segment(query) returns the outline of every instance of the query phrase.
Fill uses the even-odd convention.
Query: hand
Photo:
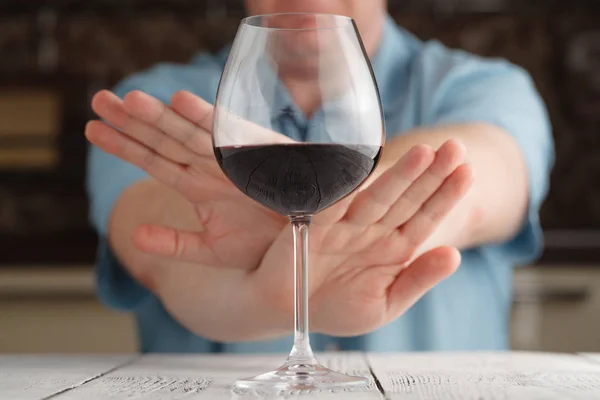
[[[431,235],[446,215],[466,193],[472,183],[472,173],[469,165],[461,164],[465,154],[464,146],[452,139],[435,151],[430,147],[421,145],[414,147],[391,168],[386,171],[369,186],[354,197],[341,203],[340,209],[316,216],[310,229],[309,246],[310,270],[309,274],[310,312],[312,330],[334,335],[358,335],[372,331],[396,319],[431,288],[454,272],[460,263],[460,253],[453,247],[440,247],[429,250],[420,248]],[[284,231],[268,250],[259,268],[253,274],[257,292],[266,304],[279,307],[283,314],[292,315],[293,274],[292,267],[282,268],[281,264],[293,259],[292,236]]]
[[[102,148],[146,170],[155,178],[179,191],[194,204],[205,226],[201,232],[187,232],[166,227],[143,226],[135,232],[135,242],[143,251],[196,264],[196,268],[188,267],[181,271],[187,279],[171,279],[171,292],[188,293],[185,289],[195,275],[203,279],[189,291],[208,300],[244,292],[246,306],[256,312],[265,310],[282,317],[272,319],[289,329],[292,310],[292,247],[291,232],[284,219],[248,199],[225,178],[213,160],[209,122],[212,118],[212,105],[184,91],[173,96],[171,108],[140,92],[128,93],[123,102],[106,91],[94,97],[93,110],[123,133],[101,122],[91,122],[86,132],[88,139]],[[427,252],[406,266],[420,246],[469,187],[472,175],[468,166],[458,166],[464,156],[464,149],[452,140],[436,152],[427,146],[416,147],[362,191],[348,198],[315,217],[311,232],[311,320],[317,330],[334,334],[356,334],[374,329],[398,316],[431,287],[454,271],[460,262],[456,249],[444,247]],[[209,314],[220,320],[223,326],[242,322],[229,309],[214,309]],[[197,310],[173,312],[189,326],[208,315]],[[251,273],[239,274],[207,270],[201,266],[225,266],[245,269]],[[224,329],[212,335],[221,339],[228,330]],[[246,318],[255,319],[256,315],[246,314]],[[207,331],[195,329],[200,335]]]
[[[210,129],[213,106],[187,92],[179,92],[172,97],[172,109],[144,93],[137,91],[127,94],[123,101],[109,91],[101,91],[93,97],[92,107],[97,114],[107,122],[90,121],[86,129],[86,137],[97,146],[145,170],[154,178],[179,192],[194,205],[194,209],[200,222],[192,231],[175,230],[170,226],[144,225],[133,231],[133,241],[140,250],[158,256],[219,267],[253,269],[257,267],[264,253],[287,222],[284,218],[249,199],[229,182],[216,163],[212,149]]]

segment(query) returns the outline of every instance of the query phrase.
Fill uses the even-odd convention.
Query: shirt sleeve
[[[515,266],[530,262],[539,256],[543,246],[542,235],[539,218],[539,209],[548,192],[550,172],[554,162],[554,147],[550,123],[545,106],[530,76],[525,70],[506,61],[497,59],[484,59],[459,51],[450,51],[437,43],[424,50],[423,67],[431,78],[425,90],[429,104],[426,120],[433,124],[443,124],[477,122],[490,123],[502,128],[512,136],[520,148],[525,159],[528,176],[529,200],[526,218],[519,232],[511,239],[503,243],[485,246],[478,249],[491,255],[501,257]]]
[[[99,237],[96,261],[96,285],[97,295],[104,304],[112,308],[129,311],[134,310],[147,296],[152,296],[151,292],[135,281],[114,255],[107,240],[108,221],[115,203],[124,190],[132,184],[148,177],[145,171],[102,150],[94,145],[88,147],[87,189],[90,206],[90,220]],[[212,71],[190,67],[161,64],[151,69],[134,75],[119,83],[112,91],[122,99],[131,90],[141,90],[168,104],[173,93],[179,90],[186,89],[200,95],[204,95],[202,88],[197,88],[198,74],[204,72],[207,81],[214,82]],[[216,84],[211,88],[216,92]]]

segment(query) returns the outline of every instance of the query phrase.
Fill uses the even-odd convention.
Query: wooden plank
[[[277,368],[285,358],[283,354],[265,355],[146,355],[126,366],[103,376],[75,389],[57,396],[56,400],[110,400],[117,399],[142,400],[211,399],[284,398],[292,393],[277,392],[267,393],[232,390],[232,386],[236,379],[255,375]],[[368,377],[372,380],[370,386],[349,391],[301,393],[308,399],[332,399],[336,398],[370,400],[383,398],[372,378],[363,353],[326,353],[318,356],[319,360],[325,365],[336,370]]]
[[[595,365],[576,355],[562,354],[506,352],[501,353],[420,353],[387,355],[383,354],[368,354],[367,358],[376,377],[380,383],[386,395],[386,399],[471,400],[522,399],[532,400],[541,399],[600,399],[600,365]]]
[[[36,356],[32,355],[22,356],[5,355],[0,357],[0,399],[23,400],[39,400],[79,386],[104,374],[131,360],[133,356]]]
[[[591,362],[600,364],[600,353],[578,353],[579,355],[583,357],[587,360]]]

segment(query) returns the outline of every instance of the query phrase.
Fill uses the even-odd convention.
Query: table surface
[[[10,355],[0,356],[0,400],[75,399],[79,400],[118,399],[154,399],[158,400],[276,398],[300,397],[306,399],[430,399],[434,400],[541,399],[600,399],[600,354],[560,354],[517,352],[431,353],[342,353],[319,353],[318,358],[325,365],[340,371],[368,377],[371,385],[359,389],[294,393],[285,392],[275,393],[238,392],[231,387],[236,378],[254,375],[277,367],[285,359],[285,355],[173,355],[110,356]]]

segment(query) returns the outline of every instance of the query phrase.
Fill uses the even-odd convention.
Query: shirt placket
[[[301,142],[306,142],[308,135],[308,124],[299,117],[291,105],[286,105],[281,111],[281,112],[277,118],[278,125],[282,133],[295,140]]]

